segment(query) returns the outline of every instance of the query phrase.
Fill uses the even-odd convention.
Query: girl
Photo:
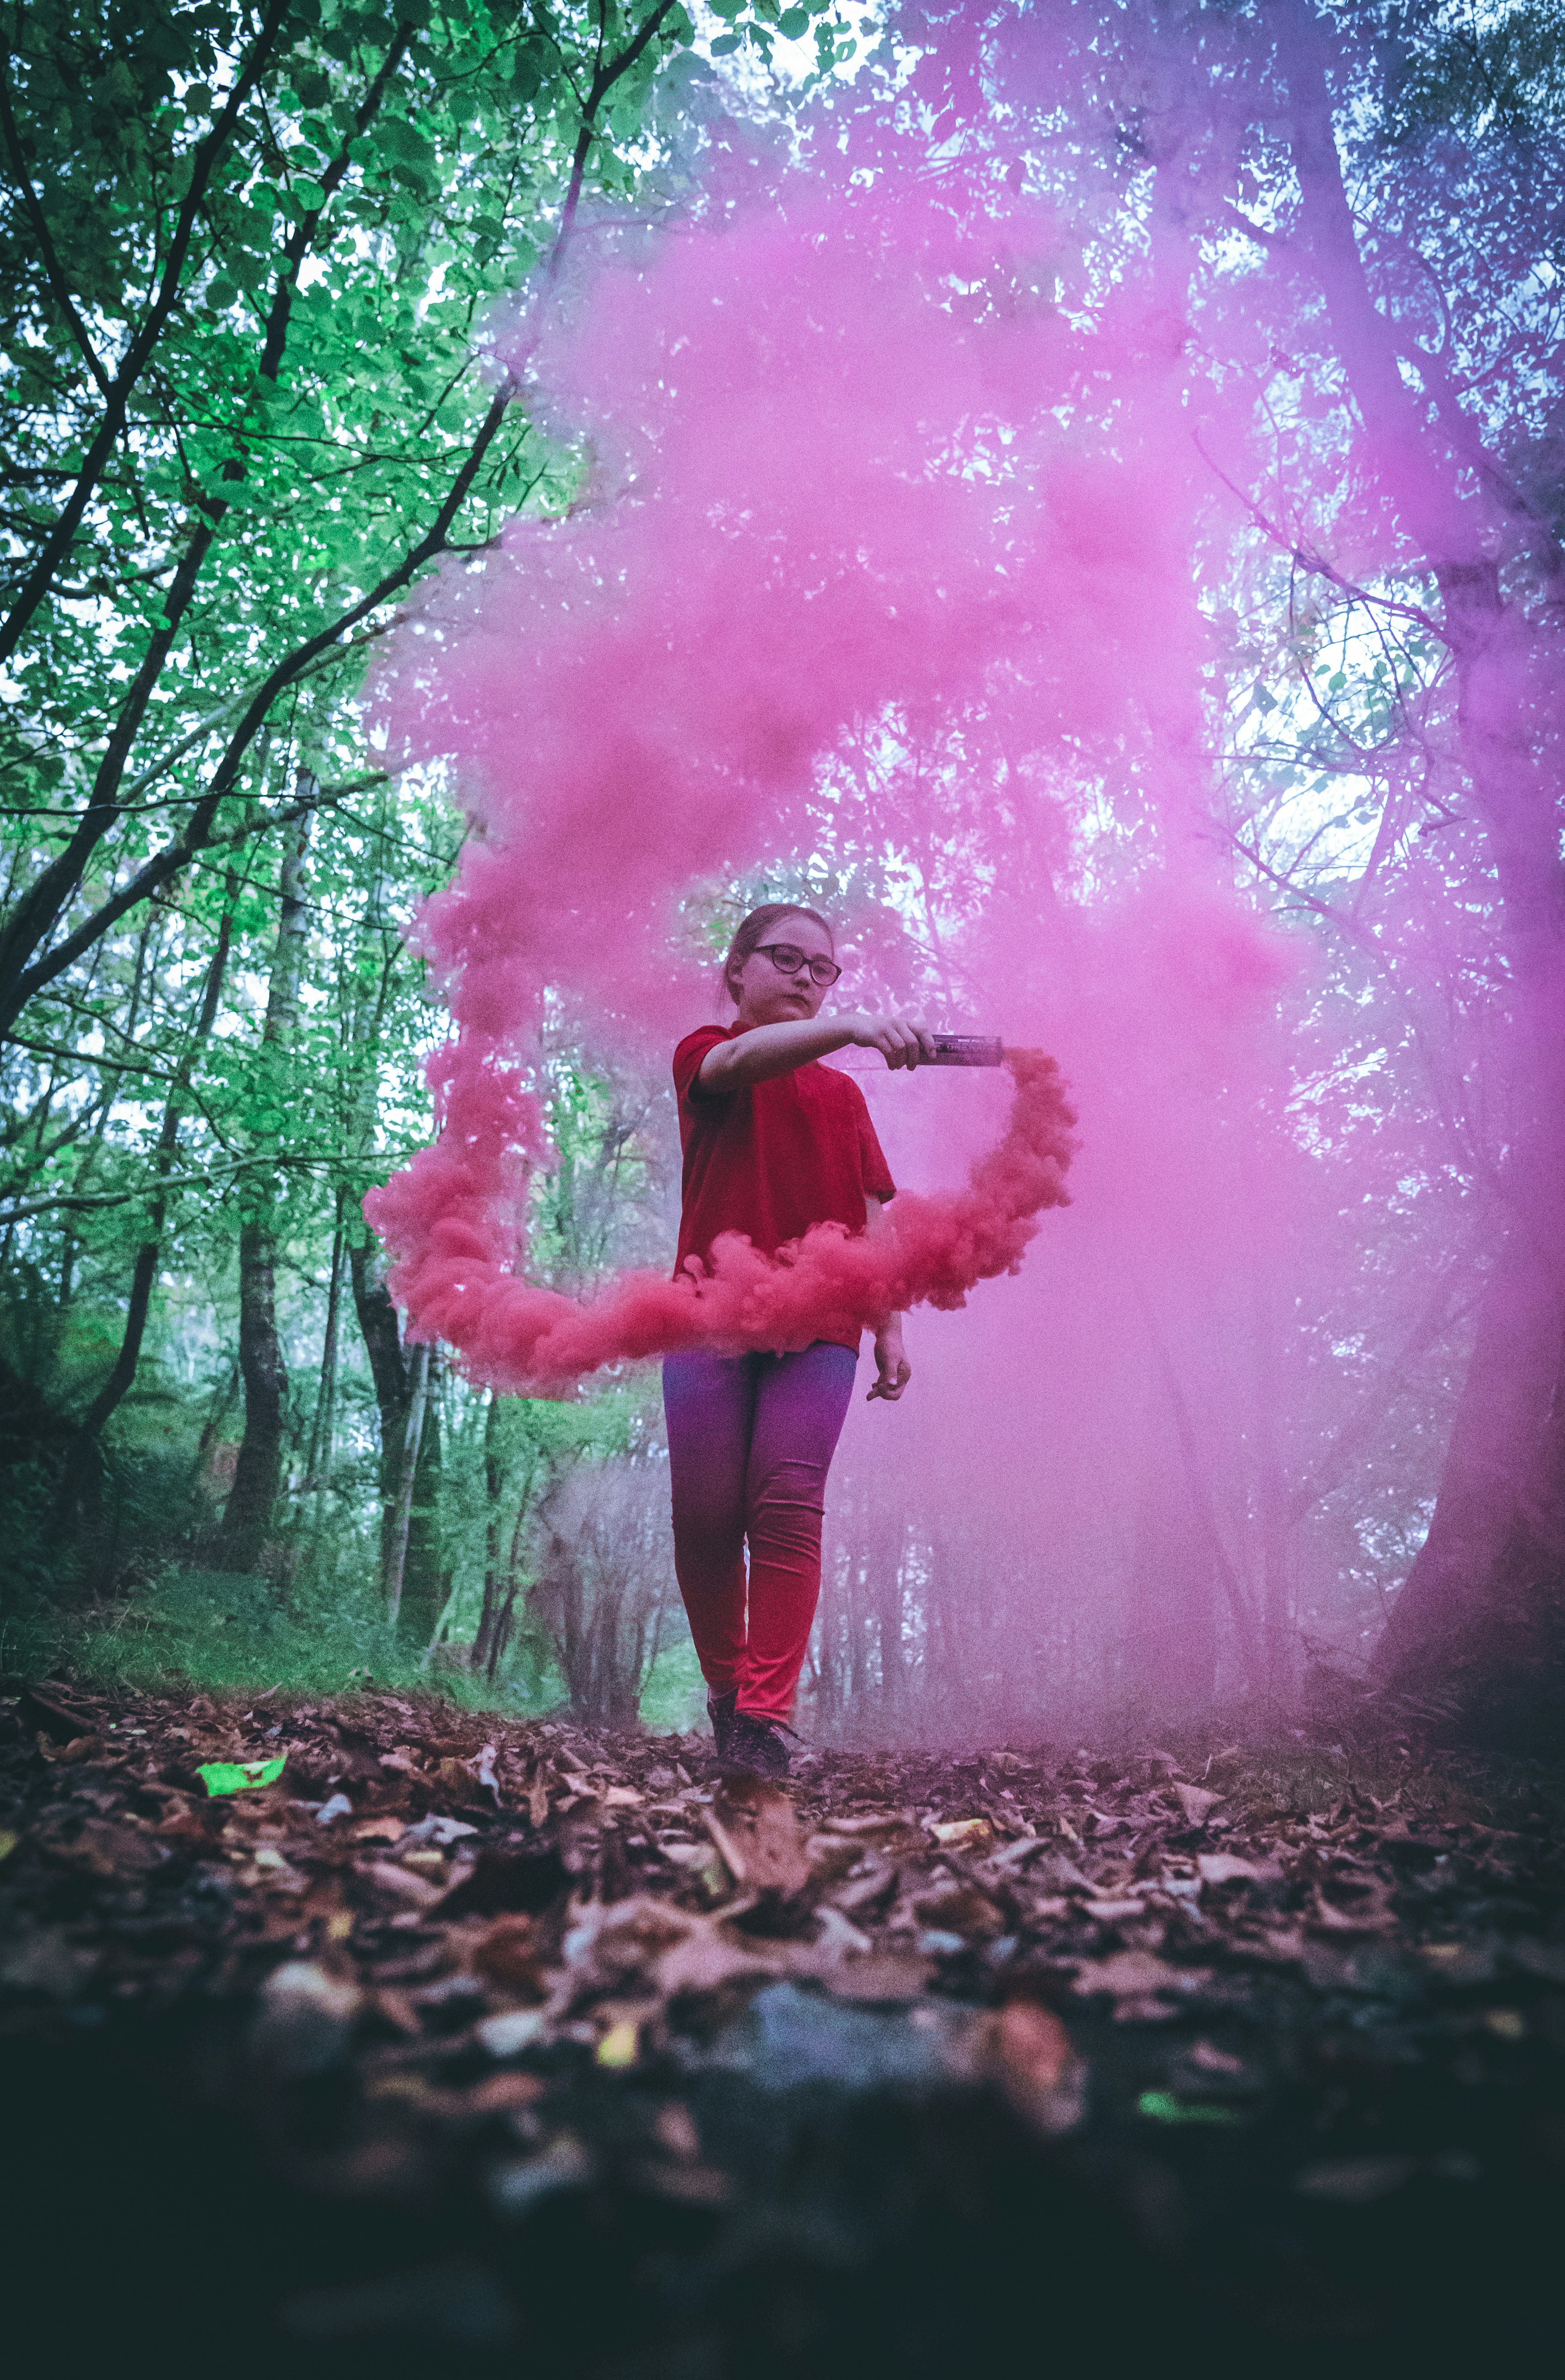
[[[819,1590],[824,1483],[851,1396],[858,1344],[820,1340],[798,1354],[675,1354],[664,1359],[663,1384],[670,1455],[676,1573],[709,1694],[707,1704],[722,1764],[778,1778],[789,1774],[788,1723]],[[848,1045],[880,1050],[890,1067],[911,1069],[934,1054],[930,1035],[918,1019],[853,1013],[819,1020],[823,997],[841,974],[828,921],[810,909],[769,903],[744,917],[723,965],[723,983],[738,1012],[733,1026],[707,1026],[682,1039],[673,1057],[683,1148],[683,1203],[676,1269],[699,1269],[721,1232],[739,1232],[769,1255],[829,1219],[856,1232],[879,1229],[894,1187],[858,1086],[816,1061]],[[900,1314],[888,1314],[875,1334],[878,1378],[868,1397],[897,1402],[910,1379]]]

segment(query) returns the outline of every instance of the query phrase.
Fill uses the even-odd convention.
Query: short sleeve
[[[862,1094],[855,1084],[854,1090],[858,1129],[861,1170],[865,1193],[885,1203],[895,1196],[895,1185]]]
[[[722,1093],[713,1094],[698,1088],[697,1078],[705,1057],[711,1049],[730,1038],[723,1027],[711,1026],[700,1028],[687,1036],[676,1046],[673,1061],[673,1074],[677,1099],[683,1101],[695,1098],[722,1097]]]

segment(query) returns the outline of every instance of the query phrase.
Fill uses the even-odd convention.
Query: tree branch
[[[8,75],[0,62],[0,125],[9,163],[36,240],[47,282],[70,328],[78,346],[101,394],[108,400],[112,395],[111,381],[94,348],[71,296],[45,216],[28,171],[10,98]]]
[[[244,758],[278,695],[297,679],[310,662],[409,582],[423,565],[444,550],[447,531],[461,507],[516,392],[508,376],[492,400],[479,432],[430,530],[394,570],[350,609],[278,663],[261,684],[225,750],[212,780],[181,834],[148,861],[132,879],[42,958],[16,975],[0,1008],[0,1038],[6,1038],[29,998],[56,977],[120,918],[183,868],[200,851],[217,842],[239,842],[257,830],[250,826],[220,836],[214,824],[220,803],[234,790]],[[317,803],[313,800],[269,814],[265,826],[285,823]]]
[[[350,162],[350,140],[361,137],[380,109],[388,84],[411,46],[415,29],[404,22],[355,115],[355,133],[344,141],[321,178],[322,206],[308,212],[296,226],[285,249],[267,322],[259,370],[261,376],[275,382],[286,340],[299,268],[313,243],[316,229]]]
[[[1426,612],[1389,596],[1375,593],[1345,578],[1323,555],[1288,537],[1246,492],[1235,483],[1207,453],[1197,430],[1190,434],[1205,464],[1280,551],[1308,574],[1322,577],[1351,600],[1399,614],[1414,622],[1438,642],[1446,642],[1446,631]]]
[[[125,356],[112,383],[103,417],[72,490],[0,630],[0,663],[11,655],[50,588],[124,427],[128,402],[178,297],[180,280],[203,198],[218,161],[237,128],[239,115],[266,66],[293,0],[269,0],[261,28],[219,118],[194,152],[190,182],[180,208],[156,298]]]
[[[1219,202],[1222,215],[1247,237],[1272,252],[1289,252],[1294,244],[1285,236],[1256,224],[1247,217],[1234,201],[1225,199]]]
[[[601,62],[601,21],[600,55],[583,110],[560,226],[547,269],[551,279],[557,273],[573,230],[590,148],[596,134],[596,115],[604,97],[644,52],[673,8],[675,0],[662,0],[628,45],[606,68]]]

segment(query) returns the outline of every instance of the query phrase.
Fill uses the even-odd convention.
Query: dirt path
[[[1565,1867],[1559,1829],[1482,1778],[1406,1766],[1401,1784],[1313,1809],[1248,1754],[814,1755],[787,1789],[720,1784],[704,1742],[517,1725],[377,1694],[336,1704],[103,1694],[55,1681],[1,1700],[0,2032],[12,2129],[6,2228],[26,2312],[58,2363],[98,2371],[136,2344],[201,2356],[211,2371],[541,2371],[636,2380],[994,2370],[1030,2326],[1112,2371],[1195,2328],[1208,2352],[1315,2363],[1519,2338],[1546,2305],[1565,2204]],[[215,1764],[281,1763],[275,1782],[208,1795]]]

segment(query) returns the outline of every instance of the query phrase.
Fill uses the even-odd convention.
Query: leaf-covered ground
[[[557,1722],[520,1725],[379,1694],[336,1703],[103,1694],[55,1680],[0,1701],[0,2037],[5,2054],[12,2335],[35,2323],[59,2370],[159,2354],[213,2372],[546,2371],[607,2380],[990,2371],[1067,2348],[1112,2371],[1183,2347],[1277,2370],[1499,2350],[1548,2313],[1565,2204],[1565,1850],[1547,1783],[1386,1755],[1368,1791],[1338,1751],[1283,1762],[1235,1747],[807,1756],[785,1789],[719,1780],[705,1737],[603,1736]],[[276,1782],[209,1796],[203,1767],[283,1759]]]

